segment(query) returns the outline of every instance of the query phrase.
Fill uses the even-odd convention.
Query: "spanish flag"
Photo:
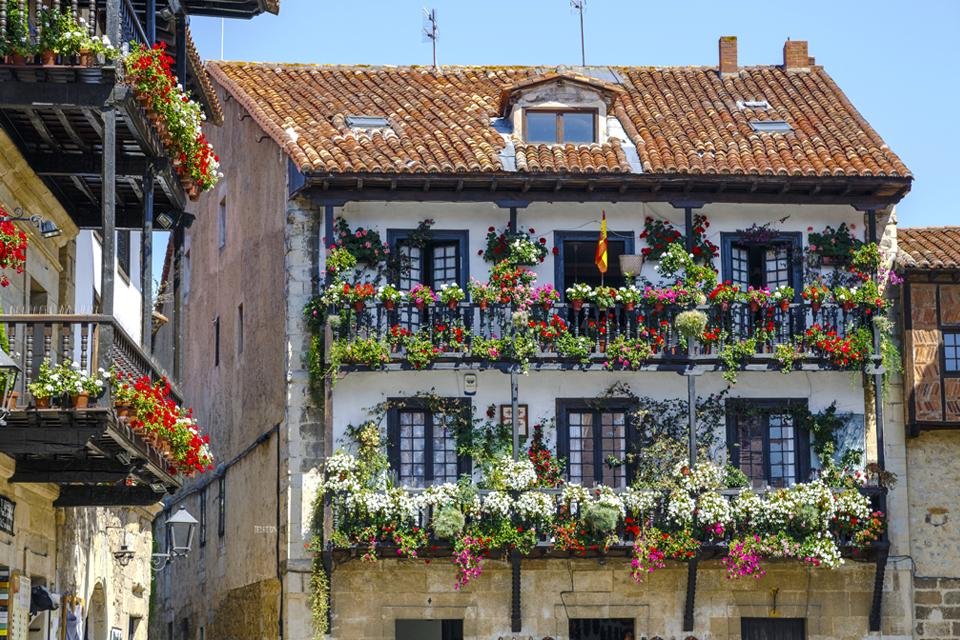
[[[605,214],[605,209],[602,214],[599,238],[595,256],[595,263],[601,274],[605,274],[608,269],[607,225]]]

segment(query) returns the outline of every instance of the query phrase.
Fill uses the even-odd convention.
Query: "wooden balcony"
[[[557,303],[546,309],[534,305],[520,320],[510,305],[481,305],[464,301],[453,308],[440,304],[419,308],[409,304],[388,308],[380,302],[366,305],[361,309],[346,307],[331,312],[341,314],[333,320],[332,338],[346,341],[374,338],[389,342],[392,334],[399,330],[425,334],[440,351],[428,369],[477,368],[505,369],[514,366],[514,361],[478,354],[473,347],[477,338],[487,339],[513,336],[531,321],[539,325],[558,318],[570,335],[586,338],[590,348],[584,359],[563,355],[555,340],[539,338],[534,328],[536,350],[529,362],[530,370],[605,370],[610,358],[607,347],[618,338],[651,340],[650,335],[657,335],[652,353],[636,371],[687,371],[693,366],[702,371],[717,371],[723,368],[722,353],[726,347],[756,337],[757,349],[743,361],[742,370],[766,371],[784,368],[776,356],[777,345],[801,345],[791,369],[807,371],[838,370],[833,362],[804,343],[806,331],[815,325],[835,330],[841,338],[863,327],[871,328],[871,316],[860,309],[846,310],[835,305],[823,305],[815,309],[807,303],[794,303],[785,308],[777,307],[755,310],[745,303],[701,306],[708,319],[707,329],[720,335],[716,340],[691,340],[688,347],[683,347],[674,321],[682,308],[639,305],[629,308],[622,305],[601,309],[589,304],[576,308],[569,303]],[[393,340],[386,369],[411,369],[400,342]],[[451,326],[462,327],[464,334],[463,344],[451,344],[448,333]],[[360,364],[344,364],[340,369],[347,372],[369,370],[373,367]]]
[[[122,329],[113,317],[94,315],[24,315],[2,315],[0,320],[7,333],[12,356],[22,369],[16,387],[19,394],[5,419],[7,424],[0,429],[0,451],[16,459],[16,470],[11,482],[59,484],[61,489],[56,506],[146,505],[158,502],[166,493],[175,491],[181,484],[160,451],[141,437],[115,412],[109,392],[86,408],[38,408],[25,389],[38,373],[41,362],[75,361],[86,373],[95,373],[100,367],[135,376],[147,376],[154,380],[164,379],[165,373]],[[171,393],[179,400],[182,396],[175,387]]]

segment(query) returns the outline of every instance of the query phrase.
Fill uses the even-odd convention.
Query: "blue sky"
[[[814,0],[760,4],[736,0],[687,0],[683,2],[658,2],[651,0],[585,0],[587,64],[662,65],[716,65],[718,36],[738,35],[740,64],[776,64],[782,61],[782,45],[787,38],[809,40],[811,52],[915,175],[913,190],[897,208],[902,226],[960,224],[960,208],[953,199],[957,163],[954,151],[960,147],[960,85],[955,81],[960,62],[960,48],[956,32],[960,24],[960,3],[956,0],[926,0],[910,3],[905,0]],[[281,16],[263,15],[250,21],[225,20],[224,57],[231,60],[376,64],[429,64],[431,51],[420,35],[423,6],[436,7],[440,26],[439,57],[440,64],[579,64],[579,21],[568,0],[350,0],[281,0]],[[190,26],[204,59],[221,58],[221,20],[194,18]]]

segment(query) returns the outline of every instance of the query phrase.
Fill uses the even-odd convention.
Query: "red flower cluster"
[[[527,454],[536,471],[538,487],[558,487],[563,481],[563,464],[552,453],[544,442],[543,430],[544,425],[538,422],[534,427],[533,433]]]
[[[166,45],[162,41],[149,48],[141,44],[133,49],[126,60],[127,81],[131,84],[138,99],[149,112],[154,112],[163,118],[157,129],[181,178],[193,180],[201,191],[211,188],[219,179],[219,158],[213,151],[201,128],[203,116],[200,106],[189,98],[182,88],[173,72],[174,59],[166,53]]]
[[[639,234],[639,238],[647,240],[648,246],[641,250],[642,256],[658,260],[672,242],[683,242],[684,236],[671,223],[646,216],[644,224],[644,231]],[[710,224],[708,219],[703,214],[695,214],[693,221],[694,225],[693,230],[694,234],[692,252],[696,261],[705,264],[710,264],[713,258],[719,256],[719,247],[706,238],[706,231]]]
[[[180,407],[172,397],[170,385],[165,379],[154,383],[148,376],[136,377],[117,375],[114,385],[114,396],[116,405],[129,407],[132,411],[129,421],[130,426],[148,440],[152,441],[168,459],[171,471],[188,477],[212,469],[213,458],[209,451],[209,436],[201,435],[192,414],[192,410]]]
[[[856,334],[849,337],[841,337],[834,328],[823,328],[820,324],[815,324],[804,333],[809,345],[838,367],[843,368],[855,368],[863,364],[869,351],[869,345],[862,344],[863,340]]]
[[[23,273],[26,261],[27,239],[26,234],[15,226],[10,220],[3,219],[0,223],[0,268],[7,269],[14,269],[18,274]],[[10,283],[8,278],[4,273],[0,278],[0,286],[7,287]],[[11,215],[0,205],[0,218],[6,218]]]
[[[558,339],[560,335],[567,332],[568,326],[566,322],[558,315],[554,313],[549,321],[541,321],[529,320],[528,325],[543,342],[550,342]]]

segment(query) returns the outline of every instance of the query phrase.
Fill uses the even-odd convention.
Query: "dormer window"
[[[597,142],[598,137],[597,126],[597,111],[593,109],[534,109],[526,108],[524,112],[524,138],[526,142],[536,144],[591,144]]]

